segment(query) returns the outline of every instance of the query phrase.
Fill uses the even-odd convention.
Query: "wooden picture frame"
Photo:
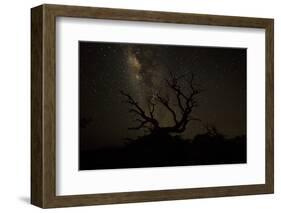
[[[274,24],[273,19],[240,17],[175,13],[118,9],[100,8],[73,6],[53,5],[45,4],[31,9],[31,79],[32,87],[31,110],[32,114],[31,137],[31,203],[42,208],[47,208],[92,205],[155,201],[172,200],[226,196],[261,194],[273,193],[274,189],[274,138],[274,76],[273,72],[274,66]],[[56,51],[56,17],[63,17],[86,18],[152,22],[220,26],[259,28],[265,29],[266,41],[266,123],[266,153],[265,184],[212,187],[203,188],[181,189],[112,193],[59,196],[56,195],[56,101],[56,86],[55,81],[56,75],[56,59],[55,55]]]

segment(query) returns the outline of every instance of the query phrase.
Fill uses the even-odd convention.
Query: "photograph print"
[[[193,46],[157,44],[119,43],[107,42],[79,41],[79,170],[115,169],[128,168],[162,167],[231,164],[247,163],[246,117],[247,85],[247,48]]]

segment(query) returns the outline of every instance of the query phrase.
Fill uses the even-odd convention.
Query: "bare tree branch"
[[[170,103],[170,97],[168,94],[167,97],[163,96],[158,92],[155,96],[153,94],[153,99],[149,99],[148,104],[148,114],[146,114],[145,110],[128,94],[122,91],[121,90],[121,94],[127,98],[126,102],[132,106],[129,112],[133,113],[141,119],[135,120],[139,123],[137,126],[129,128],[135,130],[144,128],[148,128],[151,132],[156,131],[163,131],[169,133],[181,133],[185,131],[188,124],[192,121],[197,121],[201,122],[201,120],[197,118],[191,116],[193,109],[198,106],[198,102],[196,99],[197,95],[203,91],[198,89],[194,82],[194,75],[195,74],[191,73],[188,79],[186,75],[177,76],[170,72],[170,78],[166,80],[167,87],[172,91],[176,100],[176,106]],[[173,119],[174,123],[172,126],[165,127],[160,126],[159,121],[155,118],[154,114],[157,103],[161,104],[171,115]],[[188,87],[185,91],[180,84],[182,80],[186,80]],[[180,111],[180,113],[177,113],[177,107]]]
[[[132,130],[137,130],[145,127],[145,123],[146,125],[148,121],[141,121],[139,125],[134,127],[130,127],[127,129]]]
[[[137,119],[135,120],[141,123],[137,126],[128,128],[128,129],[133,130],[137,130],[143,128],[145,128],[152,129],[149,127],[145,125],[150,123],[154,128],[160,127],[158,121],[154,118],[153,114],[155,109],[155,106],[153,106],[151,111],[150,111],[149,115],[146,115],[145,110],[144,111],[138,103],[138,102],[134,100],[131,96],[123,91],[120,91],[121,94],[126,97],[126,103],[132,105],[132,108],[128,110],[130,111],[128,112],[133,113],[140,117],[142,119]]]
[[[192,72],[189,79],[187,79],[187,81],[190,89],[189,93],[188,91],[184,92],[181,87],[179,83],[181,82],[178,82],[186,77],[187,76],[183,75],[177,77],[171,73],[170,74],[170,78],[166,80],[166,82],[168,86],[171,90],[175,92],[175,94],[177,101],[177,105],[179,109],[180,109],[182,113],[180,118],[177,118],[177,114],[175,113],[176,111],[166,106],[168,109],[173,115],[175,123],[175,125],[169,129],[172,133],[172,131],[180,133],[181,132],[185,131],[187,125],[190,121],[199,120],[197,119],[191,118],[190,115],[192,112],[193,108],[197,107],[198,105],[197,100],[196,102],[195,98],[201,91],[195,88],[194,81],[194,75]],[[160,99],[161,100],[162,99],[158,97],[158,99]],[[165,102],[166,104],[167,106],[167,102]]]
[[[153,120],[154,118],[154,113],[156,104],[154,103],[150,100],[149,103],[149,108],[150,112],[149,110],[150,116]]]
[[[173,119],[175,123],[178,123],[176,113],[171,107],[169,104],[169,101],[166,99],[162,97],[158,94],[157,95],[157,101],[167,108],[167,109],[172,115]]]

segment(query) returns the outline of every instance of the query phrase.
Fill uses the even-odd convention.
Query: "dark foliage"
[[[244,136],[237,137],[230,139],[226,139],[220,134],[212,134],[208,132],[204,134],[198,135],[192,140],[182,140],[179,136],[163,135],[156,135],[152,134],[138,138],[127,143],[124,147],[104,149],[93,151],[82,152],[80,156],[80,170],[101,169],[129,168],[152,167],[175,166],[198,165],[225,164],[246,163],[246,137]]]

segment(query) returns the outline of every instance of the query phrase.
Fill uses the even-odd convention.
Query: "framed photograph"
[[[56,5],[45,4],[31,9],[31,54],[32,92],[31,191],[31,203],[42,208],[155,201],[274,193],[274,155],[273,151],[274,111],[273,79],[274,59],[274,19],[192,14]]]

